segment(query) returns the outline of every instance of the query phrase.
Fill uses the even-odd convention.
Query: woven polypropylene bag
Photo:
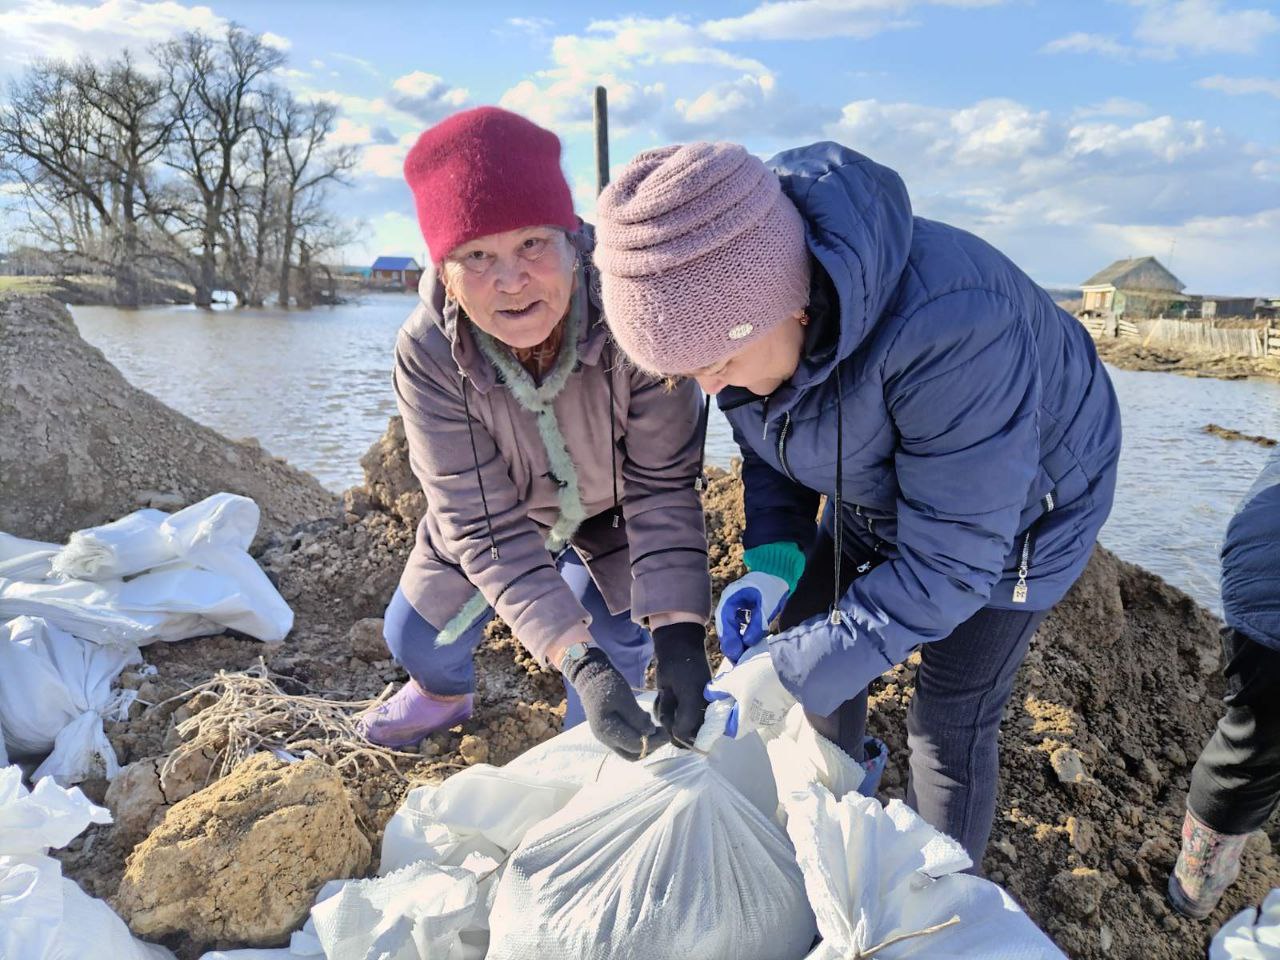
[[[667,748],[650,761],[583,789],[565,808],[529,831],[509,862],[498,888],[490,919],[491,945],[488,960],[541,960],[546,957],[573,957],[582,960],[722,960],[791,960],[805,955],[816,932],[794,852],[784,834],[701,755]]]

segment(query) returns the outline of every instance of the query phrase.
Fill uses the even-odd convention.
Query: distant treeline
[[[324,101],[301,101],[275,81],[286,56],[258,36],[233,25],[220,38],[193,31],[151,49],[152,62],[138,64],[127,53],[111,60],[40,60],[11,84],[0,107],[0,182],[17,183],[28,221],[24,229],[38,247],[114,279],[118,304],[136,306],[149,278],[181,279],[193,286],[197,305],[210,305],[215,288],[229,288],[243,305],[260,305],[273,290],[282,305],[309,300],[309,261],[347,242],[347,229],[328,208],[328,189],[345,182],[357,159],[355,148],[331,145],[338,108]]]

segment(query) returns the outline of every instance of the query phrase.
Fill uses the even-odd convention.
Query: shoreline
[[[1193,353],[1181,351],[1167,345],[1144,345],[1134,341],[1108,338],[1094,341],[1100,357],[1106,363],[1117,368],[1134,371],[1175,373],[1190,378],[1206,378],[1228,380],[1259,379],[1280,382],[1280,357],[1250,357]]]

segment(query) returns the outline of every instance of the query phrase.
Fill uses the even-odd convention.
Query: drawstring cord
[[[834,497],[834,578],[833,600],[829,620],[832,625],[839,625],[842,621],[842,614],[839,605],[841,594],[841,570],[843,547],[843,526],[842,503],[843,471],[843,379],[838,365],[836,371],[837,403],[836,413],[837,425],[836,450],[836,485]]]
[[[499,559],[499,551],[493,529],[492,520],[488,505],[482,474],[478,458],[478,453],[474,433],[472,418],[470,414],[467,393],[467,376],[460,371],[460,377],[462,386],[461,391],[475,471],[482,500],[488,536],[490,541],[490,552],[493,559]]]
[[[616,349],[611,340],[609,346],[609,362],[606,369],[609,391],[609,409],[611,464],[611,469],[613,488],[613,515],[612,528],[619,528],[621,513],[618,482],[616,423],[614,369],[616,362]]]
[[[701,492],[705,490],[707,486],[705,475],[705,463],[706,445],[709,422],[709,413],[711,402],[711,396],[706,394],[700,422],[700,451],[698,473],[694,485],[696,491]]]

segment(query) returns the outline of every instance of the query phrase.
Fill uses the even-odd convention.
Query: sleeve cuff
[[[786,581],[790,590],[794,592],[805,566],[805,557],[798,544],[790,541],[776,541],[755,547],[744,551],[743,560],[748,571],[770,574]]]

